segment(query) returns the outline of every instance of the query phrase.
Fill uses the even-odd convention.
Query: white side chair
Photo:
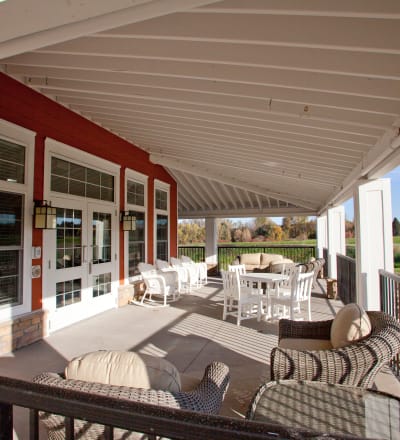
[[[172,268],[178,272],[179,284],[180,291],[183,292],[190,293],[191,289],[191,285],[190,281],[191,279],[189,270],[183,265],[181,260],[178,258],[172,257],[171,256],[170,261]]]
[[[207,264],[204,262],[194,262],[190,257],[186,256],[182,256],[181,259],[182,263],[186,265],[186,264],[190,264],[196,267],[198,280],[198,286],[202,285],[206,285],[208,281],[207,276],[207,270],[208,272]]]
[[[311,293],[314,275],[313,272],[303,273],[297,272],[297,274],[293,277],[291,285],[290,295],[284,294],[280,294],[270,297],[273,316],[277,316],[274,309],[278,306],[283,307],[283,314],[278,317],[287,317],[287,310],[289,310],[289,319],[294,320],[294,313],[301,313],[301,303],[307,303],[308,320],[311,321]]]
[[[246,268],[244,264],[234,264],[232,265],[228,265],[228,271],[233,272],[235,272],[239,274],[239,279],[240,279],[240,275],[245,275],[246,273]],[[248,286],[248,282],[247,282],[244,280],[240,280],[240,283],[243,286]]]
[[[258,289],[254,289],[240,284],[239,275],[237,271],[223,271],[222,269],[221,274],[223,282],[224,301],[223,312],[223,321],[229,315],[235,316],[239,327],[242,320],[257,317],[257,320],[260,321],[261,315],[261,293]]]
[[[145,284],[146,290],[140,302],[134,302],[137,304],[145,306],[145,305],[152,306],[158,305],[167,306],[169,302],[177,300],[179,296],[179,286],[178,273],[175,271],[165,271],[157,270],[156,267],[150,264],[141,262],[138,266],[138,268]],[[161,302],[153,299],[154,295],[156,298],[161,297]]]

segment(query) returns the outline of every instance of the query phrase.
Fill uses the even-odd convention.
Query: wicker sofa
[[[121,404],[125,401],[132,401],[177,409],[187,410],[205,414],[218,414],[228,387],[230,378],[228,366],[220,362],[214,362],[207,366],[203,377],[196,387],[190,391],[170,391],[113,385],[76,379],[65,379],[63,374],[45,372],[33,378],[33,382],[53,387],[84,392],[93,395],[101,395],[121,399]],[[46,413],[40,413],[40,420],[45,429],[49,439],[65,439],[65,420],[63,416]],[[76,439],[97,439],[104,438],[105,426],[81,420],[75,420],[74,429]],[[143,439],[151,438],[144,434],[128,432],[121,429],[114,429],[114,439]]]
[[[301,343],[300,341],[298,349],[279,347],[272,349],[270,365],[271,369],[271,380],[284,380],[288,379],[305,380],[312,380],[349,385],[367,388],[372,386],[376,375],[382,367],[390,361],[400,350],[400,323],[394,318],[387,314],[377,311],[367,311],[371,326],[371,331],[369,335],[354,343],[339,348],[313,349],[300,349]],[[294,321],[283,319],[279,321],[279,339],[280,343],[285,339],[289,338],[319,342],[329,344],[333,320],[319,321]]]

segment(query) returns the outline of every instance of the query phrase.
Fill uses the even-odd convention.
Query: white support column
[[[345,213],[344,206],[340,205],[329,209],[327,214],[328,250],[328,276],[332,278],[337,278],[337,264],[336,257],[337,253],[346,254],[345,231]]]
[[[217,264],[217,251],[218,253],[217,244],[218,233],[217,224],[217,219],[213,218],[206,218],[205,221],[206,238],[205,249],[205,258],[207,264]]]
[[[328,242],[327,221],[327,216],[325,212],[324,214],[318,217],[317,218],[317,257],[319,258],[323,258],[323,250],[324,248],[328,248]]]
[[[355,225],[356,241],[356,280],[358,303],[368,310],[380,310],[380,303],[379,268],[390,272],[394,271],[393,254],[392,223],[391,190],[390,179],[378,179],[358,186],[354,192]]]

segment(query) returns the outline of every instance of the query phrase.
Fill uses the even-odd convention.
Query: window
[[[156,255],[157,259],[168,261],[169,257],[168,252],[168,216],[164,215],[157,215],[157,223],[156,227],[157,241],[157,250]]]
[[[32,267],[32,257],[31,253],[32,241],[32,221],[33,179],[34,167],[26,164],[33,164],[34,158],[34,151],[35,133],[16,125],[0,119],[0,320],[9,319],[31,311]]]
[[[156,189],[155,199],[155,203],[156,209],[165,210],[165,211],[168,210],[168,193],[165,191],[158,189]]]
[[[25,181],[25,147],[14,143],[4,139],[0,139],[0,179],[7,182],[24,183]]]
[[[82,235],[82,211],[74,209],[57,208],[56,212],[57,224],[57,234],[56,265],[57,269],[80,266],[82,257],[81,253],[82,249],[82,243],[81,239]]]
[[[52,156],[51,163],[51,190],[62,193],[100,200],[114,202],[114,176],[100,171],[89,168],[70,162]]]
[[[146,211],[147,207],[147,184],[148,176],[131,170],[126,170],[126,201],[125,205],[130,214],[136,217],[136,230],[127,232],[125,236],[125,271],[126,277],[133,281],[132,279],[140,274],[138,268],[138,263],[146,261],[146,223],[147,215]]]
[[[127,202],[134,205],[141,206],[145,206],[145,188],[143,183],[136,182],[134,181],[128,180],[127,185]]]
[[[139,262],[145,262],[145,213],[141,212],[134,211],[130,211],[130,214],[136,217],[136,231],[129,231],[128,236],[128,272],[129,276],[134,276],[139,274],[138,266]]]
[[[23,196],[19,194],[0,192],[0,305],[14,305],[21,304],[22,300],[22,279],[21,274],[22,270],[23,246]]]
[[[169,259],[169,190],[169,186],[162,182],[156,181],[155,184],[155,218],[156,222],[155,229],[155,240],[156,244],[155,253],[157,259],[168,261]]]

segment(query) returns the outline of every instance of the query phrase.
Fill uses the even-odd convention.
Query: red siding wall
[[[154,215],[153,211],[154,201],[154,179],[158,179],[171,185],[170,199],[171,206],[170,215],[170,247],[172,256],[176,256],[177,244],[177,192],[176,183],[163,167],[151,163],[147,153],[115,135],[4,74],[0,72],[0,118],[33,131],[37,133],[35,144],[35,165],[34,198],[43,199],[43,192],[44,140],[48,137],[80,149],[96,156],[121,165],[120,195],[120,208],[123,209],[125,168],[130,168],[147,175],[149,179],[147,232],[148,256],[149,262],[153,262],[154,234]],[[32,284],[32,299],[33,309],[41,308],[41,279],[35,279]],[[124,255],[122,232],[120,230],[120,279],[123,279]],[[33,229],[33,245],[38,246],[42,244],[42,232]]]

